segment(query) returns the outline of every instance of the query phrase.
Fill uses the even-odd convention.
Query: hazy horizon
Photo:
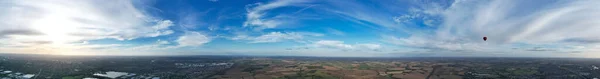
[[[168,56],[191,55],[231,55],[254,56],[306,56],[329,57],[541,57],[600,58],[600,22],[600,1],[596,0],[449,0],[352,0],[345,1],[331,0],[185,0],[178,1],[166,0],[87,0],[65,1],[41,0],[5,0],[0,2],[0,43],[0,53],[21,54],[65,55],[132,56]],[[487,37],[486,42],[481,38]]]

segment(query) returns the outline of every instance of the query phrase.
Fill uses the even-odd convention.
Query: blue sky
[[[5,53],[47,54],[62,55],[247,55],[270,56],[313,56],[358,57],[415,57],[426,56],[459,57],[598,57],[600,49],[600,19],[595,17],[600,17],[600,1],[594,0],[437,0],[347,0],[343,1],[335,0],[88,0],[66,1],[36,0],[8,0],[0,2],[0,21],[0,42],[0,52]],[[488,41],[481,40],[485,36],[489,37]]]

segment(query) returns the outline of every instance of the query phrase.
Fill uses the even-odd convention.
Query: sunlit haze
[[[600,0],[185,0],[184,0],[0,0],[0,53],[66,55],[121,55],[134,56],[177,55],[232,55],[255,56],[312,56],[335,57],[558,57],[595,58],[600,57]],[[481,38],[487,37],[486,42]]]

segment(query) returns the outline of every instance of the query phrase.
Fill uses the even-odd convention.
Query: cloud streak
[[[265,34],[255,37],[253,37],[245,35],[239,35],[235,37],[231,38],[231,40],[246,40],[251,41],[247,43],[266,43],[281,42],[286,40],[303,41],[304,38],[306,37],[310,37],[323,36],[323,34],[316,33],[300,32],[271,32],[266,34]]]
[[[0,17],[1,22],[0,23],[0,39],[6,40],[13,45],[18,45],[21,43],[28,43],[45,44],[43,45],[35,45],[32,47],[45,48],[52,48],[68,50],[76,47],[65,47],[68,46],[76,46],[72,43],[91,40],[106,39],[129,40],[148,37],[154,37],[172,34],[174,32],[168,28],[174,25],[172,21],[160,19],[160,18],[151,16],[143,10],[138,9],[139,5],[127,0],[111,1],[90,1],[86,0],[80,1],[57,1],[37,0],[33,1],[11,0],[4,1],[0,1],[4,5],[0,5],[0,10],[3,14]]]
[[[202,34],[198,32],[186,32],[185,34],[179,37],[176,41],[178,42],[179,46],[179,47],[192,46],[200,46],[211,41],[211,39],[205,35]]]
[[[600,56],[592,52],[600,52],[600,19],[594,17],[600,17],[600,1],[594,0],[561,0],[539,1],[509,0],[490,0],[411,1],[403,0],[371,1],[295,0],[241,1],[228,2],[219,0],[202,1],[197,5],[158,6],[153,4],[167,5],[189,3],[185,1],[162,1],[156,3],[133,0],[96,1],[90,0],[79,1],[17,0],[0,1],[0,35],[0,52],[34,53],[42,51],[47,51],[53,53],[72,54],[92,52],[98,54],[108,54],[115,52],[126,54],[140,54],[166,52],[187,52],[178,54],[216,54],[207,52],[238,53],[246,52],[253,54],[302,55],[369,56],[393,54],[419,56],[427,55],[440,56],[561,56],[565,55],[574,56]],[[489,37],[486,42],[481,39],[485,36]]]
[[[592,42],[598,40],[600,32],[600,23],[596,22],[600,19],[594,17],[600,16],[600,8],[593,5],[599,5],[599,1],[589,0],[583,0],[573,1],[569,0],[547,1],[532,1],[510,0],[488,1],[467,1],[457,0],[445,9],[441,11],[437,8],[426,8],[423,10],[432,10],[429,16],[438,16],[443,19],[441,24],[434,30],[434,36],[427,35],[427,33],[415,34],[406,38],[384,37],[396,44],[414,47],[432,48],[448,50],[468,50],[475,51],[483,49],[488,50],[494,49],[497,50],[507,50],[506,45],[515,46],[514,44],[520,44],[537,45],[541,44],[555,46],[563,44],[569,44],[566,42]],[[487,42],[483,42],[480,38],[486,36],[489,38]]]
[[[363,44],[347,44],[343,42],[345,41],[329,40],[320,40],[313,43],[314,48],[315,47],[322,48],[329,48],[345,50],[359,50],[357,51],[366,50],[377,50],[382,48],[382,46],[378,44],[365,43]]]
[[[301,3],[307,2],[307,1],[287,0],[279,0],[268,3],[259,3],[251,4],[246,6],[247,13],[246,16],[246,20],[243,25],[244,26],[246,27],[251,26],[257,26],[259,30],[264,29],[275,28],[281,25],[286,23],[286,19],[290,19],[291,18],[282,17],[278,14],[270,14],[276,16],[267,16],[267,11],[278,8],[286,6],[290,6]]]

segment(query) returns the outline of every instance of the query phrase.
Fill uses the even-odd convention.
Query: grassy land
[[[323,66],[305,66],[309,69],[324,69]]]
[[[300,71],[298,74],[294,75],[287,75],[283,77],[275,78],[276,79],[340,79],[338,78],[321,71],[315,70],[311,70],[309,71]]]
[[[62,79],[81,79],[85,77],[83,76],[69,76],[65,77],[62,77]]]
[[[361,63],[360,65],[359,63],[358,69],[362,70],[366,70],[371,69],[371,66],[370,66],[365,63]]]

